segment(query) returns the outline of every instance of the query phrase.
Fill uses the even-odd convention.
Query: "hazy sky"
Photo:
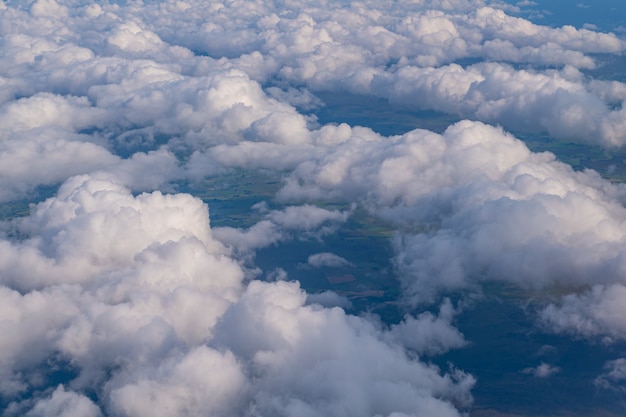
[[[535,153],[508,131],[600,146],[610,152],[626,144],[626,83],[588,75],[608,58],[623,59],[626,43],[618,26],[600,20],[596,7],[577,6],[570,26],[558,26],[571,18],[548,5],[456,0],[399,2],[390,0],[351,2],[326,0],[101,2],[39,0],[0,2],[0,201],[6,208],[32,202],[29,213],[0,222],[0,402],[5,416],[255,416],[324,417],[363,416],[461,416],[471,405],[475,377],[454,366],[438,369],[429,358],[469,344],[453,322],[462,309],[444,297],[460,291],[475,294],[484,282],[508,282],[525,289],[561,289],[540,311],[537,325],[548,331],[607,345],[626,339],[626,281],[626,187],[589,170],[576,171],[550,153]],[[394,230],[392,261],[406,306],[432,308],[389,327],[373,316],[345,313],[350,301],[333,293],[310,296],[277,265],[275,280],[254,279],[269,275],[254,265],[255,251],[297,238],[321,240],[343,225],[358,208],[389,223]],[[261,169],[280,174],[279,207],[261,203],[250,209],[260,220],[249,228],[210,227],[211,208],[193,195],[176,192],[178,185],[224,174],[233,169]],[[314,117],[318,92],[371,96],[414,110],[433,110],[464,119],[440,133],[420,129],[389,137],[350,123],[321,125]],[[621,389],[626,379],[626,359],[616,355],[595,378],[600,389]],[[352,261],[327,251],[309,255],[307,267],[350,266]],[[547,378],[560,372],[556,364],[542,363],[521,371],[530,377]],[[596,26],[582,26],[583,9]],[[535,13],[544,7],[553,14],[543,18]]]

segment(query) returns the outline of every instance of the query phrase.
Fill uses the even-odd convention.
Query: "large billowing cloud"
[[[57,195],[35,206],[30,216],[18,220],[14,226],[21,237],[19,241],[2,240],[0,303],[2,307],[1,377],[0,393],[10,415],[109,415],[132,416],[179,415],[278,415],[293,416],[362,414],[375,415],[434,413],[443,416],[459,416],[456,407],[469,404],[473,378],[459,371],[443,374],[435,367],[421,362],[412,353],[411,335],[404,331],[401,339],[393,336],[398,330],[387,330],[366,319],[347,315],[340,309],[307,303],[307,297],[296,282],[243,283],[244,273],[221,243],[212,238],[206,205],[187,194],[164,195],[159,192],[134,195],[112,180],[82,176],[68,179]],[[450,326],[450,306],[444,306],[439,318],[430,315],[407,319],[406,326],[423,328],[422,335],[441,349],[463,346],[463,336]],[[267,214],[289,225],[290,211]],[[56,380],[55,368],[63,370],[62,385],[46,388]],[[19,402],[20,395],[33,389],[42,393]]]
[[[625,143],[621,103],[626,97],[626,87],[621,83],[587,79],[579,70],[595,65],[588,53],[620,53],[625,43],[615,36],[572,27],[554,28],[539,26],[479,2],[423,2],[391,6],[385,2],[348,5],[341,3],[291,3],[283,7],[267,2],[248,3],[245,13],[237,2],[217,5],[199,2],[132,5],[42,2],[11,2],[0,11],[3,53],[0,65],[0,88],[3,154],[10,158],[4,166],[2,200],[14,198],[43,185],[55,184],[98,165],[110,171],[119,170],[115,156],[152,151],[166,144],[177,154],[198,152],[217,143],[238,141],[245,136],[282,143],[293,141],[306,142],[305,120],[289,106],[268,98],[253,80],[288,87],[288,83],[303,84],[318,90],[347,90],[360,94],[374,94],[418,108],[434,109],[527,131],[546,131],[555,136],[611,146]],[[189,175],[201,175],[219,169],[198,154],[189,167]],[[159,180],[132,185],[144,190],[181,175],[173,165]],[[286,169],[305,158],[307,148],[283,158],[279,167]],[[273,154],[276,146],[259,145],[240,151]],[[462,67],[454,61],[466,58],[493,61]],[[38,174],[22,169],[35,163],[42,167]],[[537,65],[538,69],[517,69],[510,64]],[[128,160],[124,169],[133,172],[134,160]],[[234,164],[240,155],[222,155]],[[54,134],[40,134],[51,127],[57,129]],[[138,175],[123,180],[130,185]],[[163,155],[154,164],[163,164]]]
[[[391,100],[423,108],[438,110],[493,123],[502,124],[511,129],[529,132],[547,132],[554,137],[609,146],[622,146],[625,142],[623,121],[625,118],[621,104],[625,98],[623,83],[608,85],[604,83],[602,88],[617,92],[619,107],[615,107],[594,91],[597,84],[589,85],[582,74],[574,68],[567,67],[560,71],[519,70],[509,65],[500,63],[481,63],[464,68],[456,64],[435,68],[403,67],[394,74],[374,74],[369,84],[383,96]]]
[[[244,165],[248,153],[267,155],[268,160],[257,159],[258,166],[288,169],[309,157],[307,120],[287,104],[266,96],[256,81],[278,84],[299,83],[320,90],[347,90],[361,94],[374,94],[415,107],[434,109],[529,131],[546,130],[555,136],[609,145],[623,144],[623,114],[619,108],[626,95],[623,83],[591,80],[575,69],[593,65],[586,53],[620,52],[624,42],[612,35],[571,28],[549,29],[505,14],[500,10],[464,2],[403,5],[402,9],[378,3],[364,7],[335,4],[306,4],[306,12],[297,13],[298,3],[282,9],[260,2],[245,13],[235,3],[223,5],[153,3],[141,7],[74,3],[66,5],[44,0],[36,2],[12,2],[1,10],[3,54],[0,66],[2,137],[2,201],[19,197],[41,185],[56,185],[69,176],[95,169],[126,173],[121,180],[136,189],[149,189],[181,176],[171,151],[183,158],[193,153],[186,174],[196,176],[219,171],[219,164],[203,152],[211,146],[251,139],[234,153],[218,152],[219,160],[228,165]],[[486,58],[492,62],[463,67],[453,62],[461,58]],[[557,69],[515,69],[510,63],[553,65]],[[301,143],[300,151],[277,154],[281,144]],[[157,164],[165,172],[145,175],[138,174]],[[39,170],[25,169],[36,164]]]
[[[304,13],[293,15],[264,4],[242,17],[234,5],[211,10],[212,24],[197,23],[205,31],[192,32],[191,27],[173,34],[164,28],[163,35],[194,50],[201,49],[211,56],[228,56],[233,64],[254,78],[264,82],[273,78],[291,83],[303,83],[317,90],[346,90],[359,94],[372,94],[420,108],[439,110],[527,131],[546,131],[557,137],[612,146],[624,144],[623,125],[624,115],[595,91],[589,80],[575,69],[595,68],[595,62],[587,53],[618,53],[624,50],[625,42],[613,35],[566,27],[554,29],[535,25],[523,19],[509,16],[499,9],[458,4],[454,10],[469,13],[455,13],[441,5],[420,3],[391,7],[383,2],[372,2],[365,6],[329,3],[321,7],[309,6]],[[453,62],[462,58],[481,59],[494,62],[463,67]],[[190,26],[199,15],[195,8],[192,13],[185,11],[182,19]],[[537,65],[539,70],[516,69],[509,64]],[[623,83],[612,86],[620,91],[617,104],[625,100]],[[546,66],[566,69],[562,71],[544,70]],[[230,41],[223,41],[224,33],[228,33]]]
[[[279,195],[287,199],[345,198],[349,201],[358,199],[373,212],[398,225],[400,232],[396,240],[396,263],[408,291],[418,298],[431,296],[433,290],[463,288],[482,280],[506,280],[525,287],[534,288],[553,285],[582,286],[589,284],[622,282],[625,231],[624,186],[611,184],[592,171],[576,172],[547,153],[536,154],[529,151],[523,143],[499,129],[472,122],[462,122],[450,127],[441,135],[426,131],[414,131],[395,138],[382,138],[371,132],[354,130],[348,138],[315,163],[309,161],[298,166]]]

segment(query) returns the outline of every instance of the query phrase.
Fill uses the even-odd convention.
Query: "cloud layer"
[[[273,416],[459,416],[470,404],[474,377],[452,367],[444,372],[425,359],[468,344],[453,322],[457,312],[446,298],[436,314],[423,311],[389,327],[372,318],[348,315],[349,301],[333,293],[307,294],[277,265],[275,282],[251,281],[255,250],[296,239],[322,239],[345,223],[359,207],[395,228],[394,261],[405,299],[416,305],[431,303],[443,293],[477,288],[486,281],[503,281],[527,288],[564,288],[565,296],[543,308],[539,319],[548,331],[611,342],[624,339],[620,302],[625,286],[626,189],[590,171],[575,171],[548,153],[534,153],[503,129],[549,133],[552,137],[612,147],[626,144],[625,83],[591,78],[598,54],[616,57],[626,49],[626,43],[615,35],[570,27],[548,28],[511,15],[517,8],[494,2],[454,0],[423,2],[366,1],[357,3],[305,1],[93,3],[78,1],[37,0],[0,2],[0,204],[33,204],[28,215],[2,220],[0,234],[0,333],[0,404],[7,416],[156,416],[160,415]],[[467,118],[439,134],[422,129],[386,138],[367,128],[345,124],[320,125],[310,111],[323,104],[314,95],[321,91],[377,96],[414,110],[429,109]],[[274,209],[263,203],[254,207],[259,222],[246,229],[210,226],[208,207],[192,195],[175,192],[181,184],[224,173],[231,169],[272,170],[283,178]],[[352,267],[352,262],[327,251],[308,257],[311,268]],[[615,359],[598,379],[600,386],[622,383],[622,359]],[[542,365],[527,372],[542,378],[557,369]]]
[[[243,283],[244,273],[222,244],[211,236],[206,205],[186,194],[166,195],[157,192],[135,196],[115,182],[83,176],[69,179],[55,196],[37,205],[30,216],[21,219],[16,226],[24,237],[18,242],[2,241],[2,285],[0,292],[2,311],[2,346],[0,395],[7,406],[7,415],[113,415],[136,416],[161,415],[346,415],[435,414],[445,416],[460,416],[455,407],[469,405],[474,378],[459,371],[443,373],[433,366],[420,362],[411,347],[392,336],[398,331],[385,329],[366,319],[348,315],[341,309],[306,303],[307,297],[296,282]],[[449,314],[435,325],[441,330],[425,332],[433,343],[446,349],[459,346],[463,337],[449,325]],[[407,326],[434,325],[441,319],[430,316],[407,318]],[[68,371],[71,376],[54,376],[55,366]],[[35,394],[19,402],[28,391]]]

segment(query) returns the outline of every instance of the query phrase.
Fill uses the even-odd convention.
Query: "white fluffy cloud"
[[[390,138],[347,124],[321,126],[295,109],[320,105],[310,91],[374,95],[418,109],[431,109],[529,132],[546,131],[555,137],[613,146],[624,144],[626,86],[618,81],[594,80],[584,72],[595,67],[594,53],[621,54],[626,46],[616,35],[569,27],[549,28],[507,15],[499,2],[451,0],[420,2],[365,1],[360,3],[295,1],[280,6],[264,1],[105,3],[38,0],[0,2],[0,203],[30,198],[39,187],[62,184],[54,196],[34,203],[28,216],[3,222],[0,237],[0,317],[0,396],[7,415],[51,416],[244,415],[327,416],[354,415],[457,416],[470,401],[474,378],[454,369],[446,373],[418,359],[464,346],[466,340],[453,325],[454,308],[444,301],[438,315],[424,313],[387,328],[332,306],[350,304],[332,292],[308,297],[295,282],[247,282],[243,267],[257,248],[297,238],[322,238],[345,222],[353,210],[330,210],[313,205],[321,200],[360,205],[397,227],[395,264],[408,298],[429,302],[437,292],[472,287],[485,280],[503,280],[531,288],[559,284],[591,290],[568,296],[543,311],[542,320],[553,331],[612,340],[623,339],[619,302],[624,283],[625,189],[589,171],[576,172],[547,154],[535,154],[503,130],[464,120],[441,135],[421,130]],[[177,180],[200,179],[231,168],[275,170],[286,178],[277,201],[304,203],[273,210],[258,205],[261,220],[249,229],[211,228],[206,204],[187,194],[164,194],[159,188],[175,189]],[[327,252],[309,257],[309,265],[350,267],[349,261]],[[538,377],[554,368],[531,370]]]
[[[530,374],[538,378],[547,378],[559,372],[560,368],[543,362],[536,367],[532,367],[523,369],[521,373]]]
[[[31,417],[101,417],[102,414],[100,410],[89,398],[71,391],[66,391],[61,384],[54,391],[50,397],[38,401],[33,408],[24,414],[24,416]],[[13,410],[9,410],[8,415],[11,415]]]
[[[311,255],[308,257],[307,262],[310,265],[314,267],[342,267],[349,266],[352,264],[344,258],[332,253],[325,252]]]
[[[190,3],[154,3],[142,7],[41,1],[33,2],[11,2],[1,11],[3,52],[0,62],[0,118],[2,122],[2,201],[21,197],[41,185],[54,185],[73,175],[88,173],[91,168],[127,172],[121,181],[136,189],[149,189],[181,176],[173,159],[163,175],[152,170],[149,183],[141,180],[147,154],[166,144],[173,153],[194,154],[185,166],[187,174],[195,177],[218,171],[220,166],[241,166],[254,159],[257,168],[290,169],[319,152],[310,142],[306,119],[289,106],[265,95],[256,81],[295,82],[325,90],[346,89],[361,94],[373,94],[421,108],[430,108],[528,131],[545,130],[556,136],[612,146],[624,143],[621,103],[626,97],[623,83],[589,80],[572,67],[584,68],[593,64],[586,53],[614,53],[623,50],[625,44],[613,35],[568,27],[552,29],[504,14],[503,10],[469,2],[404,4],[402,9],[375,2],[367,6],[330,4],[323,7],[308,3],[306,13],[291,13],[260,2],[245,14],[235,3],[221,6]],[[556,65],[556,70],[518,70],[500,62]],[[462,67],[453,63],[455,59],[471,57],[502,61]],[[138,157],[119,162],[118,150],[127,156],[138,151]],[[283,152],[283,146],[299,143],[302,149]],[[228,146],[250,138],[235,149]],[[162,158],[149,164],[162,166]],[[39,170],[26,169],[36,164]]]
[[[30,216],[19,219],[14,226],[23,238],[19,241],[2,240],[0,303],[1,329],[5,336],[0,343],[0,396],[9,404],[7,415],[55,416],[60,415],[117,415],[130,416],[179,415],[313,415],[376,414],[436,412],[440,416],[460,416],[456,407],[469,405],[474,378],[459,371],[446,373],[409,355],[404,345],[367,319],[346,315],[343,310],[307,303],[307,297],[296,282],[243,283],[244,272],[212,234],[206,205],[189,195],[164,195],[159,192],[132,195],[126,188],[108,179],[83,176],[69,179],[54,196],[34,207]],[[311,228],[334,213],[307,206],[266,213],[278,226]],[[32,389],[44,391],[53,378],[44,363],[67,367],[72,376],[53,391],[19,402],[20,394]],[[439,347],[456,348],[459,343],[436,331],[426,331],[425,336]],[[433,317],[406,318],[414,326]],[[82,394],[87,390],[97,397],[96,403]],[[308,216],[313,223],[292,222]]]
[[[263,142],[304,143],[307,138],[304,119],[290,107],[269,100],[249,78],[261,81],[302,83],[321,90],[349,90],[359,94],[373,94],[421,108],[433,109],[529,131],[544,130],[555,136],[612,146],[624,143],[623,112],[614,106],[624,100],[624,93],[606,93],[625,89],[621,82],[601,87],[572,68],[587,68],[595,65],[587,53],[618,53],[624,49],[624,42],[615,36],[572,27],[550,28],[504,14],[497,2],[491,8],[480,2],[421,2],[392,7],[384,2],[370,2],[366,5],[295,3],[289,7],[295,11],[306,4],[306,12],[294,13],[260,2],[247,6],[245,14],[237,3],[206,5],[200,2],[147,4],[142,6],[41,1],[33,2],[12,2],[0,12],[7,24],[3,26],[3,55],[0,64],[2,111],[8,119],[3,125],[6,137],[21,137],[7,153],[22,149],[20,167],[44,159],[34,149],[52,148],[76,158],[50,158],[49,176],[34,178],[13,168],[7,176],[15,188],[5,199],[33,189],[36,185],[59,182],[68,176],[87,172],[83,167],[94,163],[94,156],[106,167],[104,150],[85,144],[78,155],[75,144],[64,146],[60,141],[94,129],[100,133],[95,137],[80,137],[78,141],[129,147],[134,151],[155,150],[162,138],[185,137],[186,152],[194,152],[224,141],[239,141],[246,130],[261,143],[248,143],[237,151],[272,155],[277,147]],[[517,70],[503,63],[479,64],[464,68],[452,63],[461,57],[513,63],[566,66],[565,70]],[[63,128],[59,139],[32,142],[23,138],[22,130],[43,125]],[[189,173],[209,173],[214,159],[198,152],[189,167]],[[284,170],[301,161],[311,149],[305,149],[279,161]],[[241,155],[215,149],[218,161],[231,165],[240,163]],[[170,145],[179,151],[180,140]]]
[[[626,359],[620,358],[615,360],[609,361],[605,364],[605,372],[595,380],[596,385],[606,389],[621,389],[622,391],[626,390],[624,387],[624,382],[626,382]]]
[[[40,366],[52,357],[82,369],[77,384],[99,384],[105,370],[123,357],[132,362],[141,357],[154,358],[181,342],[196,343],[206,340],[217,319],[241,291],[242,270],[228,255],[222,245],[211,237],[206,206],[189,195],[163,195],[158,192],[134,196],[118,184],[101,179],[75,177],[64,184],[57,196],[40,203],[29,216],[20,220],[17,226],[24,238],[20,242],[0,241],[3,250],[0,265],[2,280],[3,327],[6,334],[14,335],[2,341],[2,395],[9,398],[34,384],[37,388],[47,380]],[[37,382],[33,382],[32,375],[42,374]]]
[[[440,354],[454,348],[459,348],[464,347],[467,343],[463,336],[451,323],[456,313],[449,299],[445,299],[440,307],[438,317],[429,312],[422,313],[416,319],[406,315],[404,321],[396,325],[392,326],[390,334],[392,338],[401,341],[402,344],[410,348],[421,355],[433,355]]]
[[[611,285],[596,285],[588,291],[565,296],[559,304],[552,304],[546,307],[541,313],[542,322],[553,331],[572,334],[576,336],[593,339],[599,336],[606,344],[626,338],[626,327],[622,319],[626,312],[623,301],[626,294],[626,288],[621,282]]]
[[[312,7],[293,18],[277,11],[266,10],[263,18],[255,14],[245,15],[246,26],[235,28],[224,24],[220,29],[240,35],[232,38],[239,40],[260,32],[259,42],[250,42],[251,47],[235,66],[247,71],[251,76],[264,81],[273,74],[290,82],[305,83],[318,90],[347,90],[359,94],[373,94],[422,108],[439,110],[528,131],[546,131],[558,137],[612,146],[624,144],[622,114],[595,94],[588,81],[574,70],[594,68],[596,62],[586,53],[618,53],[624,49],[624,42],[614,35],[567,27],[553,29],[533,24],[526,20],[509,16],[499,9],[488,7],[477,8],[467,14],[454,14],[433,3],[429,9],[420,3],[396,8],[378,2],[367,7],[328,4],[322,10]],[[566,68],[566,72],[516,70],[505,63]],[[474,58],[500,62],[462,68],[452,62],[461,58]],[[238,12],[223,6],[217,13],[223,20]],[[258,67],[275,68],[273,72],[258,73]],[[257,64],[249,71],[251,55]],[[224,53],[213,49],[208,41],[209,53]]]
[[[444,398],[463,404],[469,400],[467,389],[473,385],[473,377],[457,372],[443,376],[437,374],[436,368],[413,361],[392,342],[381,342],[385,338],[375,326],[365,320],[347,315],[340,308],[325,309],[315,305],[303,307],[305,296],[294,283],[278,282],[271,285],[253,281],[238,303],[226,313],[216,332],[215,344],[230,346],[252,374],[260,376],[253,382],[252,393],[258,412],[262,415],[375,415],[390,415],[393,411],[408,415],[435,414],[444,416],[457,414],[448,402],[434,399],[440,392]]]
[[[481,280],[500,279],[528,287],[540,287],[557,283],[570,286],[621,282],[624,270],[623,257],[624,227],[624,186],[609,183],[591,171],[576,172],[547,153],[532,154],[524,144],[501,130],[478,123],[462,122],[452,126],[441,135],[426,131],[414,131],[400,137],[382,138],[369,131],[348,129],[346,139],[317,161],[301,163],[280,193],[281,198],[307,199],[334,198],[359,201],[376,214],[398,225],[401,230],[418,230],[418,232],[401,232],[396,240],[397,266],[409,292],[428,299],[437,288],[461,288]]]
[[[264,214],[265,218],[248,229],[244,230],[228,227],[214,228],[214,233],[220,241],[232,247],[245,252],[265,247],[283,241],[296,238],[305,239],[314,239],[331,233],[337,230],[338,225],[346,221],[349,215],[349,211],[329,210],[311,205],[295,206],[290,206],[282,210],[274,210],[270,211],[263,204],[260,211],[268,211]]]

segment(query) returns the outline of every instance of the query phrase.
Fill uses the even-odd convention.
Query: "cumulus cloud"
[[[435,290],[464,288],[482,280],[499,279],[532,288],[561,284],[568,286],[620,282],[623,275],[624,207],[624,187],[601,179],[594,171],[576,172],[547,153],[536,154],[529,151],[523,143],[499,129],[472,122],[462,122],[448,128],[442,135],[417,130],[395,138],[382,138],[367,130],[347,130],[346,140],[336,145],[332,152],[316,161],[300,164],[279,194],[283,199],[343,199],[360,202],[372,212],[397,225],[400,231],[395,240],[396,264],[407,291],[417,298],[429,299]]]
[[[409,415],[430,414],[457,415],[447,401],[433,400],[439,390],[450,400],[463,404],[469,399],[466,389],[473,385],[473,378],[465,374],[456,372],[443,377],[437,376],[435,367],[420,365],[385,342],[377,327],[367,321],[345,314],[340,308],[322,309],[315,306],[301,307],[306,299],[295,283],[279,282],[272,287],[259,282],[252,282],[240,302],[227,312],[217,330],[216,343],[237,346],[235,352],[253,373],[260,376],[255,383],[253,396],[258,412],[262,415],[339,415],[343,414],[388,415],[395,411]],[[374,365],[369,361],[376,357]]]
[[[342,267],[349,266],[352,264],[345,259],[333,253],[324,252],[311,255],[308,257],[307,262],[310,265],[314,267]]]
[[[532,375],[538,378],[547,378],[559,372],[561,368],[554,366],[542,362],[541,364],[536,367],[532,367],[523,369],[522,372],[523,373]]]
[[[264,215],[265,219],[245,230],[228,227],[215,228],[214,233],[220,241],[243,252],[259,249],[283,241],[296,238],[305,239],[318,239],[337,230],[338,225],[346,221],[350,211],[330,210],[310,205],[290,206],[282,210],[270,210]]]
[[[240,166],[254,161],[256,167],[289,170],[320,151],[311,145],[307,121],[288,104],[307,105],[306,93],[294,95],[294,88],[273,88],[271,98],[252,80],[298,82],[317,89],[346,89],[361,94],[374,94],[422,108],[431,108],[529,131],[546,130],[554,136],[613,145],[623,144],[623,115],[614,106],[624,100],[623,83],[591,81],[571,67],[560,70],[517,70],[503,63],[482,63],[463,68],[452,61],[469,56],[516,63],[585,67],[593,65],[586,52],[620,52],[624,43],[612,35],[565,27],[552,29],[509,16],[496,7],[477,7],[470,2],[431,2],[427,8],[419,2],[399,9],[376,3],[367,8],[335,4],[327,8],[311,7],[294,18],[266,5],[256,4],[257,13],[242,15],[239,7],[223,6],[153,4],[140,8],[43,2],[26,3],[13,2],[2,10],[2,18],[11,23],[3,26],[3,58],[0,64],[3,129],[3,201],[20,197],[41,185],[54,185],[73,175],[87,173],[90,167],[119,171],[118,152],[128,155],[140,151],[137,158],[124,160],[125,183],[137,189],[148,189],[180,176],[174,164],[163,174],[142,175],[160,179],[144,184],[140,180],[146,154],[165,144],[176,154],[193,154],[185,165],[187,174],[195,177],[219,171],[219,166]],[[285,151],[283,147],[298,143],[302,149]],[[24,169],[34,164],[42,168],[37,170]],[[227,146],[246,138],[238,147]]]
[[[345,310],[349,310],[353,307],[352,303],[347,297],[341,296],[336,293],[332,291],[324,291],[320,293],[308,294],[307,297],[307,303],[313,304],[317,304],[321,305],[325,307],[340,307]]]
[[[542,321],[553,331],[614,341],[624,337],[616,301],[623,290],[626,190],[589,171],[576,172],[549,154],[537,154],[501,129],[466,120],[439,134],[421,130],[384,138],[369,129],[345,124],[320,126],[307,112],[322,104],[314,96],[315,91],[348,92],[381,97],[417,109],[431,109],[529,132],[547,131],[551,136],[610,146],[626,144],[623,102],[626,88],[620,81],[594,80],[584,72],[596,66],[596,53],[621,54],[626,46],[616,35],[571,27],[549,28],[506,14],[517,9],[499,2],[469,1],[323,3],[300,0],[281,7],[269,2],[200,2],[92,3],[80,1],[37,0],[0,2],[0,203],[33,199],[30,214],[3,223],[0,238],[0,327],[4,336],[0,341],[0,402],[9,415],[224,415],[333,416],[346,415],[419,415],[458,416],[470,402],[473,377],[453,368],[446,373],[418,358],[465,346],[466,340],[453,324],[454,308],[445,300],[437,314],[423,313],[389,327],[344,312],[350,303],[333,293],[307,295],[279,266],[264,275],[275,282],[247,282],[245,269],[256,249],[292,239],[321,239],[342,225],[358,204],[396,228],[394,263],[407,297],[417,302],[432,301],[438,292],[470,288],[486,280],[502,280],[531,288],[560,284],[580,290],[543,310]],[[273,210],[257,205],[260,221],[248,229],[211,228],[207,205],[187,194],[166,194],[184,182],[222,173],[232,168],[275,170],[285,179]],[[348,267],[349,261],[331,253],[316,253],[307,260],[311,266]],[[318,205],[322,201],[337,202],[350,209],[334,210]],[[53,196],[33,193],[43,185],[58,189]]]
[[[626,327],[623,322],[622,318],[625,313],[623,303],[626,292],[626,288],[621,282],[610,285],[595,285],[588,291],[577,294],[566,295],[558,304],[550,304],[541,311],[541,322],[554,332],[571,334],[580,337],[593,339],[598,337],[606,343],[611,343],[626,338]]]
[[[98,406],[85,396],[71,391],[66,391],[62,384],[53,391],[50,397],[37,401],[33,408],[23,415],[29,417],[62,417],[60,416],[75,417],[81,416],[90,417],[101,417],[102,414]],[[5,415],[18,415],[17,410],[9,409]]]
[[[206,247],[212,251],[223,251],[220,244],[213,239],[209,231],[206,206],[189,195],[164,195],[159,192],[147,193],[134,197],[127,188],[109,180],[80,176],[69,179],[59,190],[57,195],[35,206],[31,216],[20,219],[18,227],[24,239],[16,244],[6,241],[2,242],[6,249],[3,254],[1,264],[4,271],[2,282],[24,290],[28,290],[51,284],[76,283],[108,270],[111,266],[122,267],[135,262],[135,257],[185,239]]]
[[[620,105],[615,109],[612,104],[615,100],[604,101],[606,94],[596,94],[596,84],[590,84],[577,69],[567,66],[560,70],[548,70],[516,69],[512,66],[500,62],[496,63],[478,63],[465,68],[455,63],[440,67],[430,67],[404,66],[392,74],[374,70],[364,83],[354,87],[354,91],[367,89],[394,102],[426,109],[432,109],[488,122],[501,124],[511,129],[529,132],[547,132],[554,137],[598,144],[610,147],[620,146],[625,142],[621,132],[623,112]],[[622,83],[617,83],[613,88],[622,89]],[[547,55],[555,56],[554,51],[546,50]]]
[[[278,77],[292,83],[307,83],[312,89],[325,90],[346,89],[358,94],[373,94],[417,106],[503,124],[507,127],[529,131],[542,130],[559,137],[614,146],[624,143],[620,122],[621,116],[591,91],[583,77],[575,79],[542,68],[546,66],[586,69],[595,68],[595,61],[586,53],[618,53],[624,49],[624,42],[614,35],[570,27],[550,28],[533,24],[526,20],[506,15],[502,10],[490,7],[474,8],[458,5],[459,10],[466,8],[470,13],[453,14],[442,5],[432,4],[428,10],[421,3],[401,8],[384,8],[379,1],[366,10],[362,8],[331,5],[332,12],[312,8],[292,19],[275,12],[257,21],[254,16],[247,16],[248,27],[237,29],[223,24],[223,31],[238,33],[237,40],[251,36],[257,30],[262,30],[261,45],[250,43],[259,49],[246,51],[240,69],[249,66],[248,56],[254,56],[258,63],[255,67],[274,67]],[[501,62],[462,68],[452,62],[467,57]],[[534,71],[516,70],[502,63],[538,65],[541,69]],[[223,19],[237,12],[223,6],[218,13]],[[265,80],[273,73],[259,74],[248,70],[250,75]],[[595,107],[595,111],[588,114],[577,109]],[[264,55],[255,55],[260,50]]]
[[[244,272],[212,234],[206,204],[186,194],[166,195],[157,192],[135,195],[112,180],[82,176],[69,179],[54,196],[34,207],[32,213],[15,224],[23,237],[20,241],[2,240],[1,284],[0,292],[3,335],[0,365],[0,393],[10,413],[35,416],[62,415],[205,415],[342,415],[347,408],[353,414],[377,414],[434,412],[443,416],[460,416],[456,408],[469,405],[474,378],[457,370],[448,374],[409,355],[402,344],[386,335],[391,333],[366,319],[348,315],[339,307],[327,308],[316,302],[310,304],[297,282],[243,283]],[[52,393],[20,401],[20,394],[32,390],[44,390],[55,378],[51,362],[70,373]],[[278,224],[296,227],[290,210],[268,213]],[[325,214],[317,219],[327,220],[327,213],[307,206],[296,213]],[[433,343],[449,344],[444,335],[432,334]],[[96,396],[95,402],[84,395],[84,391]]]
[[[163,195],[158,192],[134,196],[125,188],[109,181],[75,177],[64,184],[57,195],[39,204],[29,217],[21,219],[18,226],[25,238],[18,242],[2,240],[2,285],[3,325],[5,333],[14,335],[2,341],[2,395],[10,398],[34,385],[45,384],[48,377],[42,363],[58,360],[61,368],[65,362],[82,370],[75,384],[96,388],[104,376],[104,371],[123,356],[132,362],[139,357],[154,358],[180,343],[197,343],[206,339],[219,316],[240,293],[243,273],[237,263],[230,259],[222,245],[211,237],[206,206],[189,195]],[[42,374],[34,381],[31,376]]]
[[[7,119],[3,126],[10,135],[43,125],[65,129],[60,140],[95,129],[99,135],[79,138],[81,154],[58,140],[30,144],[22,139],[13,145],[57,149],[75,160],[50,158],[58,164],[48,167],[51,177],[31,178],[27,188],[17,186],[8,199],[42,184],[58,183],[68,176],[87,172],[83,166],[107,160],[103,151],[83,142],[96,142],[129,152],[155,150],[166,136],[173,150],[195,154],[187,166],[190,176],[214,172],[215,164],[242,165],[242,154],[278,155],[282,144],[301,143],[303,147],[299,152],[285,152],[279,157],[255,160],[260,167],[291,169],[315,149],[307,146],[306,120],[290,106],[265,96],[256,82],[303,83],[317,90],[348,90],[361,94],[373,94],[421,108],[433,109],[529,131],[544,130],[555,136],[613,146],[624,143],[623,114],[613,106],[623,100],[623,94],[606,94],[571,67],[588,68],[595,65],[587,53],[616,53],[624,49],[624,42],[613,35],[569,27],[549,28],[504,13],[497,2],[490,8],[481,3],[461,1],[403,4],[401,8],[376,1],[363,8],[357,5],[307,5],[306,12],[289,15],[269,4],[255,4],[253,11],[244,14],[236,4],[220,5],[154,3],[143,7],[45,2],[13,2],[1,12],[8,24],[3,26],[3,60],[0,64],[2,108]],[[517,70],[503,63],[479,64],[464,68],[452,62],[463,57],[556,67],[564,70]],[[223,146],[206,154],[203,149],[224,142],[240,141],[245,135],[256,139],[236,149]],[[22,151],[21,167],[42,159],[40,153]],[[289,99],[274,88],[272,96],[293,104],[308,105],[299,98]],[[10,182],[22,184],[29,177],[11,169]],[[291,98],[295,89],[286,85]],[[620,82],[611,89],[624,89]]]
[[[404,321],[391,327],[390,336],[416,352],[420,355],[435,355],[443,353],[453,348],[459,348],[464,347],[467,343],[462,334],[452,325],[452,321],[456,313],[449,299],[445,299],[440,307],[438,316],[436,316],[429,312],[422,313],[415,318],[406,315]]]
[[[615,360],[609,361],[604,365],[605,373],[596,378],[595,382],[597,386],[607,389],[616,389],[624,391],[625,390],[624,383],[626,380],[626,359],[620,358]]]

